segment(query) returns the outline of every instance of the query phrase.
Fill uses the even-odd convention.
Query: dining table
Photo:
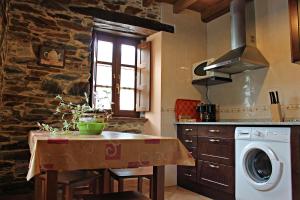
[[[69,171],[87,169],[93,170],[98,169],[121,168],[131,168],[149,166],[153,166],[153,200],[164,200],[164,175],[165,165],[174,165],[195,166],[195,161],[191,154],[176,137],[167,137],[139,134],[120,132],[104,131],[98,135],[80,135],[79,132],[72,132],[68,134],[51,134],[45,131],[30,131],[28,141],[30,149],[31,155],[27,177],[28,181],[42,172],[46,174],[45,193],[46,200],[57,200],[57,180],[58,172],[65,171]]]

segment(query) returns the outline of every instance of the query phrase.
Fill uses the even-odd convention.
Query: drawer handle
[[[219,143],[221,141],[218,139],[209,139],[210,142],[215,143]]]
[[[219,166],[211,164],[209,164],[209,167],[212,168],[218,169],[219,167]]]
[[[219,133],[221,131],[217,129],[209,129],[211,130],[207,130],[211,133]]]
[[[203,180],[211,183],[217,184],[223,186],[228,187],[229,185],[221,183],[214,181],[204,178],[200,178]]]
[[[193,131],[193,129],[185,129],[185,132],[189,132]]]
[[[187,173],[183,174],[188,177],[192,177],[192,175]]]
[[[194,141],[190,140],[184,140],[185,143],[192,143]]]

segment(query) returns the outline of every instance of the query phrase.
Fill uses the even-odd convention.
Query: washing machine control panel
[[[239,140],[254,140],[258,141],[260,140],[267,141],[286,142],[290,142],[290,132],[291,132],[290,128],[286,127],[237,127],[235,131],[235,138]]]
[[[235,132],[235,138],[238,139],[249,139],[251,138],[251,134],[252,128],[250,127],[236,127]]]
[[[266,129],[264,128],[252,128],[251,138],[260,139],[262,139],[268,137],[268,134]]]

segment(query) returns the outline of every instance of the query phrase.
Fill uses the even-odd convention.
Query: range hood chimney
[[[252,70],[260,68],[268,67],[269,65],[268,61],[264,57],[256,47],[256,40],[255,17],[255,8],[254,1],[247,2],[247,9],[246,6],[246,0],[232,0],[230,5],[231,21],[231,50],[216,60],[208,66],[203,69],[206,70],[215,71],[224,73],[233,74],[239,73],[248,70]]]

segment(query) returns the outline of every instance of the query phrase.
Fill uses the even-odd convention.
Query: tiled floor
[[[187,190],[184,189],[180,187],[174,186],[172,187],[167,187],[165,191],[165,200],[210,200],[209,198],[205,197]]]
[[[165,190],[165,200],[210,200],[209,198],[202,196],[198,194],[182,188],[177,186],[174,186],[170,187],[166,187]],[[136,188],[136,184],[137,184],[135,180],[126,180],[125,183],[125,190],[137,190]],[[143,192],[147,197],[149,194],[149,181],[146,179],[144,179],[143,186]],[[115,182],[115,190],[113,191],[117,191],[117,182]]]

